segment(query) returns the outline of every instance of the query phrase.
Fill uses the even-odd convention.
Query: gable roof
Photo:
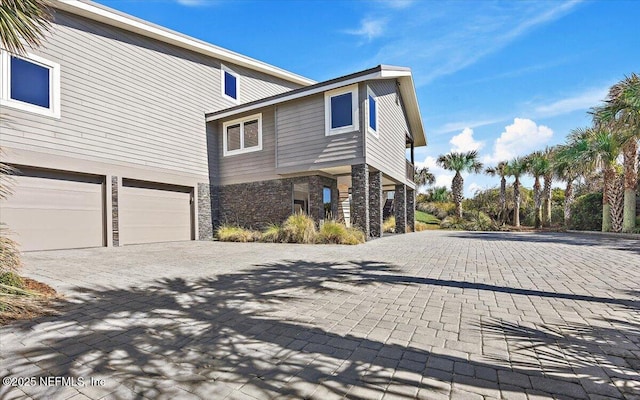
[[[206,122],[214,121],[233,116],[238,114],[316,94],[360,82],[379,79],[397,79],[399,83],[399,90],[402,97],[409,126],[415,146],[426,146],[426,139],[421,115],[410,68],[394,66],[380,65],[379,66],[344,76],[312,85],[225,109],[206,114]]]
[[[118,11],[88,0],[59,0],[51,2],[52,7],[77,15],[97,21],[151,38],[231,63],[238,65],[295,83],[304,86],[314,84],[316,81],[304,77],[271,65],[194,38]]]

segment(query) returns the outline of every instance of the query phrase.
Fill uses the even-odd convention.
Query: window
[[[358,114],[358,92],[357,85],[353,85],[347,87],[334,90],[325,93],[325,119],[326,135],[331,135],[355,131],[359,129]]]
[[[237,103],[239,103],[239,75],[227,67],[221,64],[221,87],[222,95],[228,99]]]
[[[331,219],[335,216],[333,216],[332,207],[332,191],[330,187],[323,187],[323,198],[324,218],[327,219]]]
[[[25,57],[21,57],[2,51],[1,57],[2,85],[2,91],[0,95],[0,103],[5,106],[59,118],[60,114],[60,70],[58,64],[30,54]]]
[[[368,131],[378,137],[378,119],[377,98],[374,94],[372,90],[368,87],[367,94],[368,126]]]
[[[227,122],[223,124],[223,152],[224,156],[245,153],[262,150],[262,131],[261,114],[254,115]]]

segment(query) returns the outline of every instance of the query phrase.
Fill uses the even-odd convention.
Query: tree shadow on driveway
[[[13,354],[2,355],[11,363],[10,374],[14,375],[29,370],[43,376],[99,377],[105,380],[105,386],[85,386],[77,389],[88,397],[133,398],[223,398],[230,395],[239,398],[380,398],[384,395],[402,398],[448,398],[455,392],[467,398],[481,395],[500,397],[502,391],[572,398],[587,398],[591,383],[601,383],[599,374],[583,370],[578,380],[570,360],[547,370],[534,358],[521,361],[474,354],[470,357],[451,353],[426,341],[421,344],[401,345],[375,336],[373,322],[369,334],[356,334],[354,328],[368,327],[373,319],[383,317],[363,311],[362,304],[374,304],[380,300],[367,296],[371,289],[382,286],[449,286],[453,282],[404,276],[399,268],[374,262],[327,263],[299,261],[285,261],[255,266],[251,269],[199,279],[158,279],[149,286],[126,288],[85,288],[77,299],[71,299],[60,315],[13,325],[14,337],[25,345]],[[535,329],[522,332],[516,324],[482,324],[479,328],[483,340],[499,333],[512,345],[540,338]],[[27,394],[37,398],[51,398],[70,388],[40,387],[22,388]],[[622,385],[611,380],[604,385],[619,398],[626,394],[640,394],[632,384]],[[637,336],[638,325],[617,325],[621,336],[607,336],[611,342]],[[599,366],[609,360],[599,356],[603,349],[599,347],[583,352],[596,351],[594,359]],[[619,380],[631,379],[630,365],[623,364]],[[326,310],[322,325],[310,314],[312,310]],[[455,284],[466,289],[498,290],[490,285],[474,287]],[[583,339],[564,336],[569,344]],[[576,356],[560,347],[563,357]],[[612,303],[625,309],[635,305]]]

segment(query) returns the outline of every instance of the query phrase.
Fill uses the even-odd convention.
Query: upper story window
[[[221,83],[222,95],[228,99],[237,103],[239,103],[240,79],[239,75],[228,67],[221,65]]]
[[[368,131],[378,137],[378,102],[377,98],[373,92],[369,87],[367,93],[368,127]]]
[[[352,85],[346,87],[330,91],[325,93],[325,131],[326,135],[331,135],[355,131],[359,129],[358,112],[358,90],[357,85]]]
[[[58,64],[37,56],[30,54],[24,57],[13,55],[3,50],[1,56],[1,75],[2,89],[0,95],[0,103],[5,106],[58,118],[60,117],[60,68]]]
[[[224,156],[228,156],[262,150],[262,118],[261,114],[252,115],[223,123],[223,152]]]

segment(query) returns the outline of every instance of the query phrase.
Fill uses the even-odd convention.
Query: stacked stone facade
[[[360,164],[351,166],[352,193],[351,202],[351,221],[352,225],[360,229],[365,233],[365,237],[370,237],[369,208],[369,169],[367,164]]]
[[[395,186],[394,209],[396,224],[396,233],[405,233],[407,229],[407,189],[406,185],[402,184],[398,184]]]
[[[212,216],[211,185],[207,183],[198,183],[197,190],[198,212],[198,240],[209,240],[213,239],[213,231]]]
[[[119,211],[118,188],[119,180],[117,176],[111,176],[111,195],[112,205],[111,209],[112,215],[112,238],[113,246],[115,247],[119,246]]]
[[[369,172],[369,197],[370,233],[371,237],[381,237],[383,234],[382,230],[383,220],[383,208],[384,204],[383,200],[382,173],[379,171]]]

